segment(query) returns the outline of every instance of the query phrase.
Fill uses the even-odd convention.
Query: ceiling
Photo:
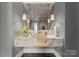
[[[42,4],[39,3],[35,4],[37,3],[33,4],[30,3],[26,4],[28,3],[24,3],[24,5],[27,11],[27,14],[33,18],[37,17],[42,18],[48,18],[51,14],[51,10],[53,6],[54,3],[40,3]]]

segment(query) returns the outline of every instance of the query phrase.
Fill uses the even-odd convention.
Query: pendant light
[[[54,20],[54,14],[52,14],[50,20]]]
[[[50,18],[48,18],[47,23],[50,23]]]
[[[51,11],[50,20],[55,20],[54,17],[54,5],[50,6],[52,7]]]
[[[22,20],[27,20],[26,10],[23,4],[23,11]]]
[[[26,13],[25,15],[24,13],[22,19],[24,20],[28,19],[26,17]]]
[[[30,19],[27,19],[27,23],[30,23]]]

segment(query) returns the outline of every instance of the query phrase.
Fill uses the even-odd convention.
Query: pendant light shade
[[[54,20],[54,13],[53,15],[52,13],[51,18],[50,20]]]
[[[30,23],[30,19],[27,19],[27,23]]]
[[[50,23],[50,19],[48,17],[47,23]]]
[[[27,20],[27,17],[25,13],[24,13],[22,17],[23,20]]]
[[[23,4],[23,11],[22,20],[27,20],[27,12],[25,7],[24,6]]]

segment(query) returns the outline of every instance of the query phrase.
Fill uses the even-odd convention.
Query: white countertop
[[[46,46],[36,46],[33,44],[38,41],[36,41],[37,39],[32,37],[20,37],[20,40],[18,40],[19,38],[18,37],[14,40],[14,45],[15,47],[46,47]],[[64,40],[63,37],[56,37],[51,35],[48,35],[42,39],[43,39],[47,40],[50,45],[50,42],[52,42],[52,46],[51,47],[62,47],[64,42]],[[51,39],[51,40],[50,40]],[[47,47],[48,47],[48,46]]]

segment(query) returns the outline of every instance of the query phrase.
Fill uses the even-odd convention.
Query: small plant
[[[26,27],[24,27],[18,31],[22,33],[26,33],[30,32],[30,29]]]
[[[31,30],[29,28],[25,27],[21,28],[21,29],[17,31],[17,35],[20,35],[25,37],[30,36],[32,36]]]

